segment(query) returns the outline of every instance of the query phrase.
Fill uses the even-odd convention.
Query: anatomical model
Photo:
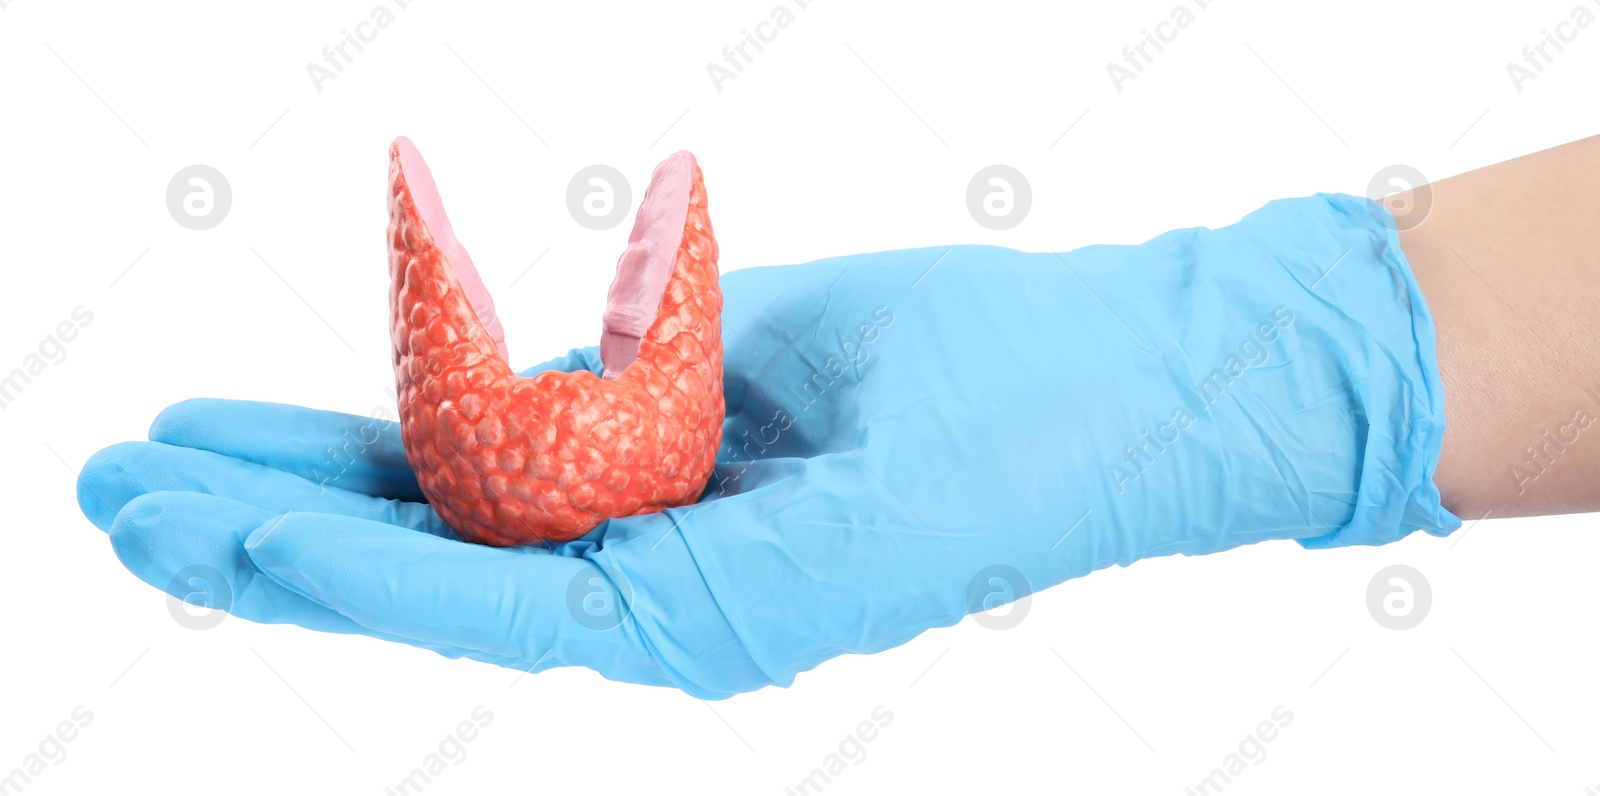
[[[413,145],[402,137],[391,145],[389,249],[391,324],[402,439],[422,491],[442,519],[465,539],[495,546],[572,540],[609,518],[648,513],[696,501],[711,474],[724,420],[719,273],[702,176],[693,155],[678,151],[656,167],[610,291],[600,347],[605,372],[545,372],[530,378],[517,377],[508,363],[503,331],[488,293],[446,217],[430,172]]]

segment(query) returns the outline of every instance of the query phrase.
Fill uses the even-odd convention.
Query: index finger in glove
[[[166,444],[206,450],[288,472],[318,484],[397,500],[424,501],[401,441],[398,422],[390,417],[369,417],[278,403],[198,397],[177,403],[162,411],[150,427],[149,440]],[[573,350],[519,373],[527,377],[548,370],[601,372],[597,346]]]

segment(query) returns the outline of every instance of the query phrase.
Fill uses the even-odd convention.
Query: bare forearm
[[[1462,174],[1384,200],[1399,218],[1401,243],[1436,322],[1439,367],[1444,385],[1447,427],[1435,480],[1447,508],[1469,522],[1484,516],[1527,516],[1600,510],[1600,264],[1600,140],[1597,136]],[[1422,202],[1432,201],[1419,224]]]

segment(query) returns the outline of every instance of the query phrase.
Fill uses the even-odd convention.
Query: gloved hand
[[[84,514],[109,533],[117,555],[140,579],[179,595],[194,589],[175,575],[201,564],[220,573],[235,616],[373,636],[530,671],[581,664],[617,680],[675,687],[711,699],[777,684],[844,652],[871,653],[1070,578],[1153,555],[1209,553],[1264,539],[1293,539],[1310,548],[1390,542],[1418,528],[1441,536],[1460,526],[1431,483],[1445,422],[1432,325],[1386,209],[1364,198],[1320,195],[1272,202],[1230,227],[1176,230],[1136,246],[1093,246],[1060,255],[975,246],[894,251],[728,273],[723,277],[727,419],[716,475],[698,504],[605,522],[583,538],[553,547],[500,549],[460,543],[421,499],[393,423],[290,406],[218,400],[185,401],[160,414],[146,441],[108,447],[84,466],[78,493]],[[534,368],[600,368],[594,348]]]

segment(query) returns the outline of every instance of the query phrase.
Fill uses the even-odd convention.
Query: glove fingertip
[[[210,424],[211,418],[217,414],[218,406],[227,402],[220,399],[197,397],[182,400],[172,404],[161,410],[152,422],[147,435],[149,440],[181,444],[183,440],[192,436],[197,428],[202,428]]]
[[[279,569],[292,567],[292,555],[294,531],[292,522],[286,531],[285,522],[292,514],[284,514],[272,518],[255,529],[244,539],[243,547],[249,557],[258,567]]]
[[[114,500],[118,490],[114,488],[118,478],[127,470],[126,463],[130,455],[137,451],[141,443],[129,441],[114,444],[100,450],[91,456],[80,469],[76,484],[76,495],[81,512],[97,527],[103,531],[109,532],[119,512],[125,505]]]
[[[175,493],[161,492],[153,492],[139,495],[130,500],[118,510],[106,529],[113,551],[126,568],[141,577],[151,559],[153,549],[145,537],[146,533],[160,524],[168,505],[169,496]]]

